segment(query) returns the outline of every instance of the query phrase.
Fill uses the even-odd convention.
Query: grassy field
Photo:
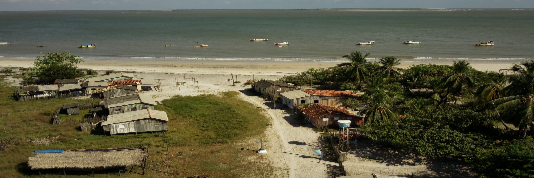
[[[0,141],[4,148],[0,152],[0,177],[30,177],[39,176],[39,172],[31,171],[26,164],[29,156],[36,150],[61,149],[69,150],[76,149],[92,149],[148,146],[150,154],[146,171],[146,175],[141,175],[142,169],[138,167],[121,171],[106,172],[97,172],[96,177],[184,177],[202,175],[209,175],[209,177],[269,177],[273,168],[266,164],[266,158],[254,152],[260,145],[254,142],[260,138],[269,123],[269,119],[262,115],[260,110],[237,98],[238,92],[229,92],[218,95],[208,95],[192,97],[176,97],[162,102],[156,109],[166,111],[169,118],[169,129],[167,133],[151,133],[107,136],[87,131],[83,132],[78,130],[79,123],[73,122],[68,122],[57,125],[50,124],[51,116],[55,110],[65,104],[76,102],[96,102],[90,99],[82,100],[68,98],[17,102],[11,97],[14,89],[0,80]],[[91,173],[85,172],[67,172],[69,177],[85,177]],[[48,177],[64,177],[63,172],[46,172]],[[49,140],[50,144],[35,144],[30,140]]]

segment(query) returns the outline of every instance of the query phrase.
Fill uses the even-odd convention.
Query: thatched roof
[[[130,166],[135,165],[141,165],[143,160],[148,154],[141,149],[137,148],[132,148],[128,149],[115,149],[93,150],[79,150],[65,151],[62,153],[36,153],[29,158],[28,164],[31,169],[101,169]]]
[[[153,119],[165,121],[167,122],[168,121],[168,117],[165,111],[151,110],[136,110],[138,111],[133,111],[111,115],[108,116],[106,121],[102,122],[101,126],[102,125],[106,125],[132,121],[144,119]]]

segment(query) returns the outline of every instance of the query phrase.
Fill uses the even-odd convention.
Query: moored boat
[[[250,39],[250,41],[268,41],[268,39]]]
[[[482,42],[478,44],[475,44],[475,46],[494,46],[494,42],[493,41],[490,41],[486,42]]]
[[[280,46],[289,45],[289,42],[281,42],[277,43],[273,43],[277,46]]]
[[[370,41],[368,42],[360,42],[355,45],[372,45],[376,42],[374,41]]]
[[[94,44],[82,44],[82,45],[78,47],[80,48],[94,48],[97,46]]]
[[[10,43],[8,42],[0,42],[0,45],[10,45]]]
[[[199,44],[197,45],[193,46],[195,47],[208,47],[208,45],[204,44]]]
[[[420,44],[420,42],[414,41],[405,41],[404,44]]]

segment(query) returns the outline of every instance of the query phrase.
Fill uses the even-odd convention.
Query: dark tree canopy
[[[83,77],[84,75],[83,71],[79,70],[76,65],[84,61],[83,60],[67,52],[62,53],[48,53],[43,56],[38,56],[34,64],[36,68],[26,79],[27,82],[31,81],[34,77],[38,78],[40,82],[45,83],[53,83],[57,79],[70,79],[74,78]]]

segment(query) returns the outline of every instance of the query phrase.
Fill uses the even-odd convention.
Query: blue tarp
[[[37,153],[63,153],[64,150],[38,150],[34,151],[35,155]]]

